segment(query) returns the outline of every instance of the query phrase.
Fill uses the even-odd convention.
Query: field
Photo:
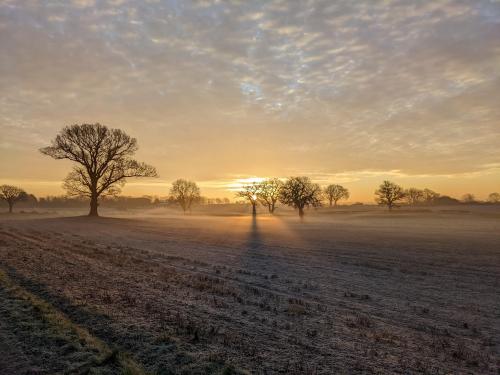
[[[478,211],[404,211],[389,213],[376,210],[326,210],[317,212],[309,211],[303,224],[292,213],[254,218],[237,213],[178,215],[166,211],[146,215],[125,213],[100,219],[21,214],[0,216],[0,374],[164,374],[245,373],[268,374],[348,374],[359,373],[500,374],[500,211]]]

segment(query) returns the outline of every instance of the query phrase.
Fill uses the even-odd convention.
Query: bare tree
[[[131,158],[138,148],[136,139],[129,136],[120,129],[111,129],[98,123],[93,124],[72,125],[63,128],[53,141],[51,146],[40,149],[42,153],[57,159],[69,159],[77,164],[66,178],[63,185],[69,195],[86,197],[90,198],[90,209],[89,216],[98,216],[98,201],[101,196],[116,195],[129,177],[157,177],[155,167],[137,161]]]
[[[257,215],[256,208],[258,201],[258,195],[260,192],[260,184],[256,183],[251,183],[253,184],[248,184],[243,187],[242,190],[238,191],[236,194],[237,197],[244,198],[246,199],[251,203],[252,207],[252,215]]]
[[[393,207],[397,207],[397,203],[405,197],[405,193],[402,187],[392,182],[386,180],[380,185],[379,189],[375,191],[377,203],[381,205],[387,205],[389,210],[392,210]]]
[[[178,179],[172,183],[172,187],[170,193],[174,201],[178,203],[183,209],[184,213],[188,210],[190,210],[193,203],[200,199],[200,190],[196,183],[194,182],[183,179]]]
[[[432,204],[436,202],[436,201],[440,196],[440,194],[433,191],[429,189],[425,188],[423,191],[423,198],[424,202],[428,204]]]
[[[488,202],[493,203],[500,203],[500,193],[495,192],[490,194],[489,194],[488,198]]]
[[[326,186],[324,190],[324,193],[327,198],[329,202],[329,206],[331,207],[333,206],[337,206],[337,202],[341,199],[348,199],[350,195],[348,189],[347,189],[340,185],[335,184],[331,184],[331,185]]]
[[[13,207],[15,203],[20,201],[27,200],[29,196],[27,194],[24,190],[18,187],[9,185],[2,185],[0,188],[0,199],[6,201],[9,207],[9,213],[13,213]]]
[[[410,188],[405,190],[405,198],[408,204],[411,205],[416,205],[423,202],[424,200],[424,191],[416,188]]]
[[[280,202],[298,209],[300,218],[302,219],[304,215],[304,208],[312,206],[315,207],[321,206],[321,189],[319,185],[311,182],[310,178],[303,176],[298,177],[291,177],[284,183],[280,192]]]
[[[274,179],[269,179],[264,181],[260,183],[260,187],[257,195],[259,200],[262,204],[267,206],[269,213],[273,214],[275,210],[277,201],[278,202],[281,189],[283,185],[283,182],[277,178],[272,178]]]
[[[465,203],[475,203],[476,201],[476,199],[474,195],[470,193],[467,193],[462,196],[462,202]]]

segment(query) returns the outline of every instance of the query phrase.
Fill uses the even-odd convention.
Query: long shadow
[[[264,239],[262,227],[269,223],[268,217],[264,217],[252,216],[250,223],[246,240],[244,243],[239,262],[243,272],[258,273],[267,273],[266,268],[267,260],[270,256],[270,247],[273,246]]]
[[[259,230],[257,218],[257,216],[253,214],[250,226],[249,233],[246,243],[249,248],[254,249],[260,248],[263,245],[261,236]]]
[[[246,273],[251,270],[254,271],[263,255],[265,246],[259,227],[259,220],[257,216],[252,216],[249,222],[247,233],[241,234],[246,237],[242,243],[240,250],[239,248],[240,253],[239,262],[240,272]]]

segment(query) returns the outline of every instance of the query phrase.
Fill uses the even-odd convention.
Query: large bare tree
[[[131,137],[119,129],[111,129],[103,125],[97,124],[78,124],[64,127],[52,142],[51,146],[40,149],[42,153],[57,159],[69,159],[77,164],[66,178],[63,185],[69,195],[89,197],[90,201],[90,207],[89,216],[98,216],[98,202],[100,197],[107,195],[117,195],[128,177],[157,177],[155,167],[137,161],[131,158],[138,148],[136,139]]]
[[[260,188],[257,194],[259,201],[264,205],[268,207],[269,213],[273,214],[275,210],[277,201],[278,203],[280,193],[283,183],[279,178],[275,178],[265,180],[260,183]]]
[[[400,186],[392,182],[386,180],[380,185],[378,190],[375,191],[376,196],[376,200],[378,204],[387,206],[390,211],[393,207],[397,207],[397,203],[401,201],[401,200],[405,198],[405,193],[404,189]]]
[[[348,189],[340,185],[335,184],[331,184],[331,185],[326,186],[324,190],[324,193],[327,198],[329,202],[329,206],[331,207],[333,206],[337,206],[337,202],[341,199],[348,199],[350,195]]]
[[[244,186],[243,186],[242,190],[238,191],[236,194],[237,197],[244,198],[248,200],[251,203],[252,207],[252,214],[254,217],[257,213],[256,209],[258,201],[258,197],[261,188],[259,183],[252,183],[252,184],[248,184]]]
[[[9,213],[13,213],[13,207],[15,203],[24,200],[28,199],[27,193],[22,189],[18,187],[10,185],[2,185],[0,188],[0,199],[6,201],[9,207]]]
[[[200,199],[200,190],[196,183],[194,182],[183,179],[178,179],[172,183],[172,187],[170,191],[171,196],[175,202],[177,202],[182,208],[184,212],[191,209],[192,204],[196,201]]]
[[[304,208],[308,206],[316,207],[321,206],[321,189],[319,185],[312,182],[308,177],[302,176],[297,177],[291,177],[284,183],[280,193],[280,202],[298,209],[300,218],[302,219],[304,215]]]

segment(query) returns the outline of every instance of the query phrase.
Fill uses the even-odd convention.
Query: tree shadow
[[[246,243],[247,247],[251,249],[256,249],[260,248],[263,244],[261,235],[259,229],[256,215],[252,215],[249,232]]]

